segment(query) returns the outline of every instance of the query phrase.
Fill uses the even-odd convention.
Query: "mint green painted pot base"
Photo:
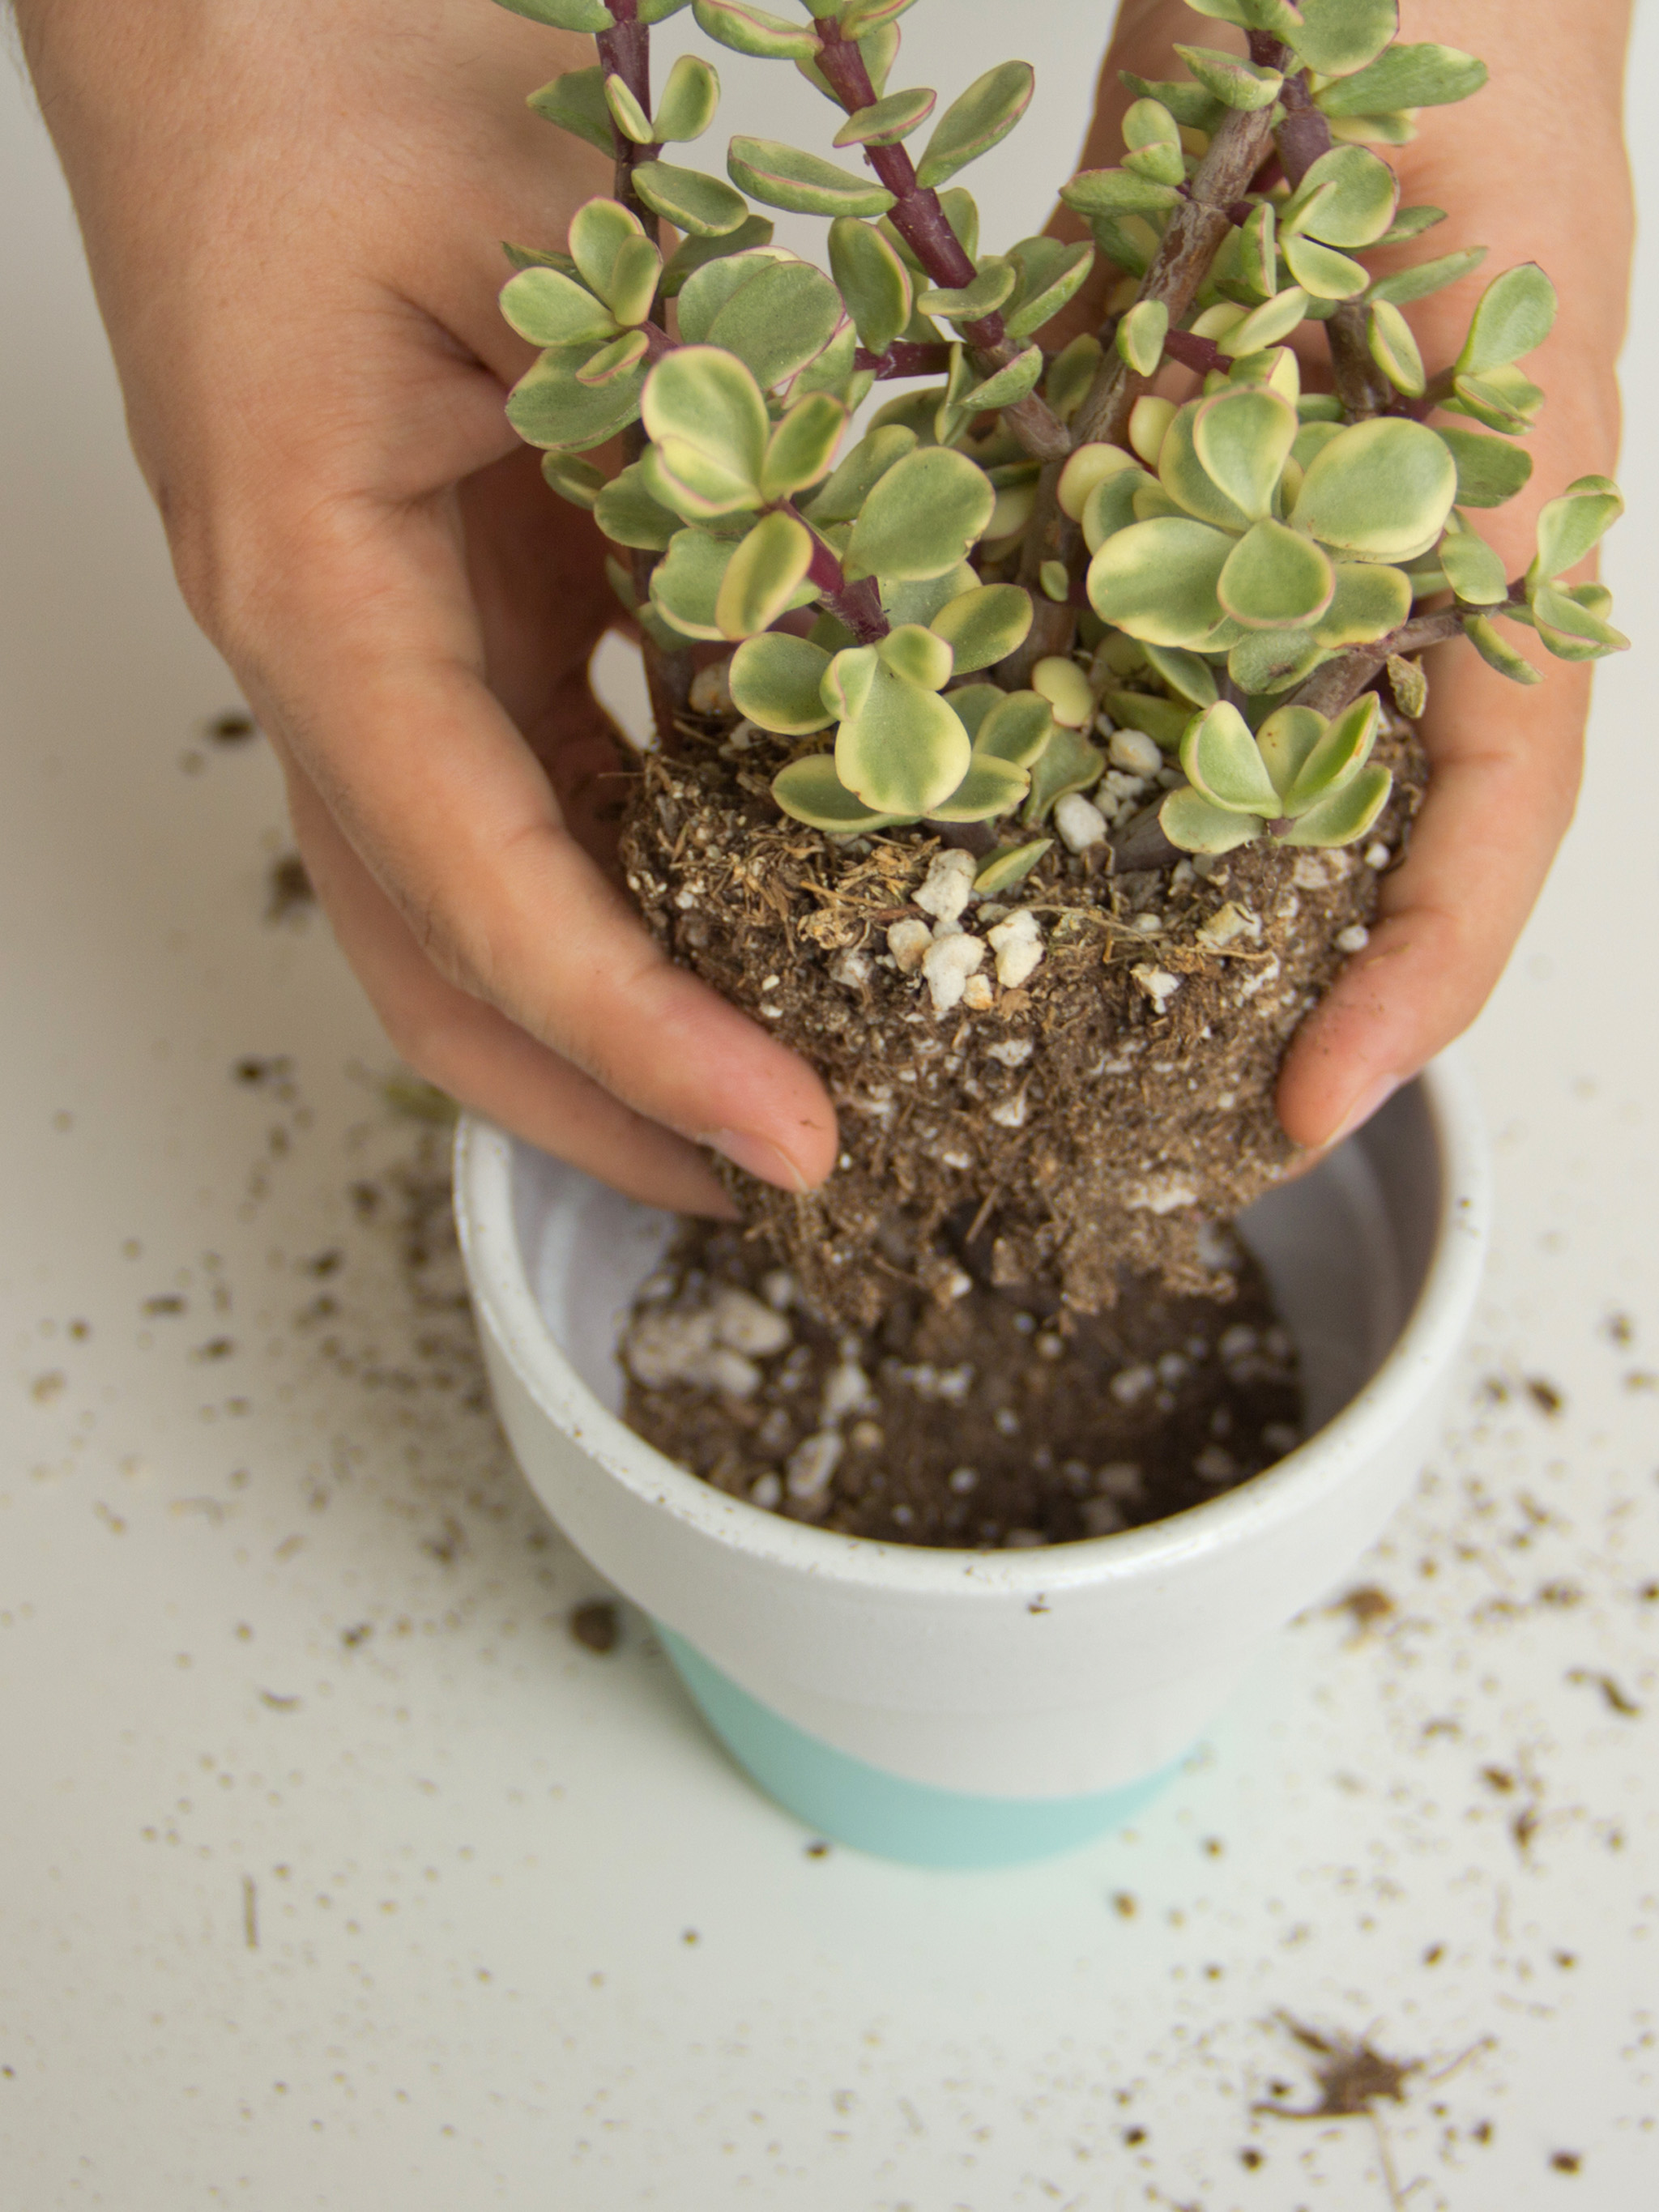
[[[983,1869],[1018,1864],[1073,1849],[1126,1823],[1169,1780],[1172,1766],[1133,1784],[1089,1795],[1051,1799],[1006,1799],[962,1793],[912,1781],[877,1768],[812,1736],[754,1698],[683,1638],[658,1622],[657,1632],[685,1687],[727,1751],[762,1790],[818,1834],[883,1857],[934,1868]]]

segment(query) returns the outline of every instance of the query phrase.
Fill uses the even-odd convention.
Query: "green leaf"
[[[1411,304],[1460,281],[1483,263],[1488,249],[1480,246],[1457,252],[1394,273],[1373,282],[1365,295],[1370,301],[1384,301],[1398,306]]]
[[[678,319],[680,341],[686,345],[707,343],[714,319],[735,293],[765,270],[794,260],[784,248],[768,246],[740,254],[735,253],[714,258],[686,280],[681,295]]]
[[[866,805],[884,811],[919,816],[929,813],[954,793],[970,766],[971,747],[968,734],[947,702],[933,691],[921,690],[873,659],[867,686],[856,707],[840,724],[834,753],[837,775]]]
[[[1334,589],[1334,569],[1323,550],[1310,538],[1269,517],[1259,521],[1236,544],[1218,581],[1217,593],[1224,610],[1236,621],[1251,629],[1273,629],[1303,626],[1316,621],[1328,608]]]
[[[1162,301],[1146,300],[1133,305],[1118,321],[1115,343],[1121,360],[1136,374],[1148,377],[1154,374],[1161,361],[1170,319],[1167,305]]]
[[[1547,503],[1540,513],[1537,527],[1537,555],[1528,574],[1528,583],[1554,579],[1570,571],[1594,549],[1603,535],[1624,512],[1624,500],[1616,484],[1607,477],[1592,475],[1576,480],[1563,495]]]
[[[957,289],[925,287],[917,296],[917,305],[923,313],[958,321],[976,320],[997,310],[1015,292],[1019,273],[1012,263],[992,256],[980,268],[969,285]]]
[[[1044,393],[1049,407],[1061,420],[1069,422],[1088,394],[1104,354],[1098,339],[1085,332],[1073,339],[1050,362]],[[1024,310],[1019,310],[1013,319],[1024,322]]]
[[[649,26],[668,19],[689,4],[689,0],[636,0],[635,20],[641,24]]]
[[[921,88],[893,93],[851,114],[831,142],[838,149],[872,145],[892,145],[902,142],[925,121],[936,106],[937,94],[930,88]]]
[[[576,372],[577,381],[586,386],[596,387],[629,378],[647,359],[649,344],[642,331],[629,330],[591,356]]]
[[[848,567],[858,574],[901,580],[927,579],[955,568],[989,523],[996,496],[982,471],[963,455],[945,448],[928,448],[909,453],[885,472],[872,489],[855,523],[848,550]]]
[[[639,462],[630,464],[599,491],[592,508],[600,530],[615,543],[649,550],[665,551],[683,524],[680,518],[653,499]]]
[[[991,712],[1010,696],[993,681],[957,685],[948,694],[949,702],[974,743],[977,745],[979,731]]]
[[[661,359],[647,380],[641,408],[647,428],[657,448],[659,464],[682,495],[697,501],[710,518],[760,504],[760,476],[769,427],[763,398],[750,372],[739,361],[710,345],[682,347]]]
[[[1281,72],[1263,67],[1219,50],[1176,44],[1174,49],[1201,86],[1226,107],[1243,112],[1254,112],[1271,106],[1278,98],[1284,82]]]
[[[842,37],[848,39],[861,39],[868,31],[890,22],[915,4],[915,0],[847,0],[841,11],[841,27]]]
[[[722,237],[737,229],[749,217],[750,210],[740,192],[717,178],[657,160],[635,165],[631,178],[639,198],[653,211],[693,236]]]
[[[1333,247],[1361,248],[1375,245],[1392,225],[1398,200],[1398,183],[1389,165],[1361,146],[1334,147],[1311,163],[1292,198],[1279,212],[1280,232],[1300,230]]]
[[[844,319],[826,346],[801,369],[790,385],[790,397],[798,401],[811,393],[824,392],[848,410],[860,404],[875,382],[872,372],[856,368],[858,334],[851,320]]]
[[[980,864],[974,879],[974,892],[983,898],[1002,894],[1024,880],[1040,860],[1053,847],[1054,840],[1045,837],[995,851]]]
[[[1531,608],[1540,640],[1553,654],[1565,660],[1581,661],[1628,649],[1630,640],[1571,592],[1545,582],[1532,593]]]
[[[735,184],[756,199],[787,210],[829,217],[880,216],[894,204],[893,196],[877,182],[778,142],[738,136],[732,140],[727,156],[728,172]]]
[[[1526,263],[1507,270],[1487,287],[1475,309],[1466,341],[1455,365],[1460,373],[1478,377],[1516,361],[1536,348],[1549,334],[1556,314],[1556,292],[1549,279],[1535,264]]]
[[[1276,246],[1277,220],[1273,203],[1265,201],[1254,208],[1246,221],[1232,235],[1237,240],[1237,271],[1243,283],[1255,301],[1264,303],[1273,296],[1277,278]]]
[[[1541,673],[1504,638],[1486,616],[1468,615],[1463,620],[1464,633],[1486,662],[1498,672],[1524,687],[1542,681]]]
[[[952,823],[988,820],[1011,811],[1027,796],[1030,781],[1026,772],[1001,759],[974,754],[963,781],[945,801],[934,805],[929,811],[929,819]]]
[[[606,307],[580,284],[551,268],[532,267],[517,273],[502,289],[499,300],[503,315],[514,330],[533,343],[541,346],[606,342],[616,335],[617,324]]]
[[[772,795],[784,814],[835,836],[849,836],[880,830],[917,818],[914,814],[880,812],[867,807],[842,785],[836,772],[832,754],[822,753],[793,762],[778,773],[772,783]]]
[[[1480,90],[1487,80],[1487,66],[1477,58],[1451,47],[1436,44],[1396,45],[1364,70],[1323,87],[1316,96],[1317,104],[1328,116],[1363,116],[1459,101]]]
[[[570,252],[582,281],[609,305],[620,275],[623,289],[631,291],[638,282],[639,247],[650,246],[636,217],[613,198],[597,198],[580,205],[570,222],[568,237]]]
[[[1068,654],[1052,654],[1039,659],[1031,671],[1031,686],[1048,702],[1057,722],[1070,727],[1087,730],[1094,720],[1095,704],[1090,678]]]
[[[516,14],[543,24],[568,31],[589,34],[614,28],[614,21],[603,0],[498,0],[498,3]]]
[[[1213,705],[1218,696],[1215,674],[1209,664],[1191,652],[1150,644],[1144,648],[1148,663],[1181,697],[1202,710]],[[1114,720],[1122,720],[1112,709]],[[1147,734],[1158,737],[1158,732],[1148,730]]]
[[[1256,745],[1279,803],[1272,811],[1277,817],[1289,811],[1285,803],[1306,763],[1325,736],[1328,726],[1326,718],[1310,708],[1291,704],[1278,708],[1263,721],[1256,734]]]
[[[1010,61],[998,64],[978,78],[942,115],[917,166],[917,179],[923,188],[936,188],[1002,140],[1019,120],[1031,100],[1035,74],[1027,62]]]
[[[1179,204],[1181,195],[1174,187],[1164,185],[1121,168],[1105,168],[1079,172],[1060,188],[1059,197],[1065,205],[1092,220],[1104,216],[1165,212]],[[1139,256],[1127,259],[1103,240],[1105,249],[1135,274],[1144,273],[1147,257]],[[1133,268],[1133,258],[1140,259],[1140,268]]]
[[[652,143],[653,137],[651,119],[618,73],[611,72],[605,76],[603,89],[608,110],[621,137],[640,146]]]
[[[1125,164],[1159,182],[1178,185],[1184,183],[1186,173],[1178,124],[1170,111],[1157,99],[1145,96],[1133,103],[1124,116],[1121,128],[1127,153]]]
[[[819,481],[828,471],[847,419],[847,410],[828,394],[807,394],[787,410],[770,436],[763,463],[759,485],[769,501],[787,498]]]
[[[551,268],[574,279],[577,276],[575,264],[568,255],[526,246],[502,240],[503,254],[514,270],[534,267]]]
[[[1426,379],[1423,362],[1411,328],[1401,311],[1389,302],[1372,301],[1367,315],[1367,340],[1371,357],[1396,390],[1412,398],[1420,397],[1425,389]]]
[[[606,485],[606,478],[598,468],[576,458],[551,453],[545,454],[542,463],[542,475],[551,489],[571,503],[592,511]],[[672,528],[674,518],[668,518]]]
[[[732,353],[749,368],[763,389],[781,385],[824,349],[842,318],[842,302],[835,286],[819,270],[803,260],[761,261],[752,275],[732,290],[707,326],[704,342]]]
[[[1491,508],[1503,504],[1525,486],[1533,471],[1533,458],[1523,449],[1502,439],[1449,426],[1436,426],[1435,431],[1453,457],[1457,477],[1456,502],[1461,507]]]
[[[1376,641],[1400,627],[1410,616],[1413,595],[1411,580],[1403,570],[1391,566],[1338,562],[1334,565],[1335,586],[1329,607],[1313,626],[1314,639],[1322,648],[1330,649]]]
[[[1301,12],[1285,0],[1188,0],[1194,12],[1212,19],[1224,21],[1245,28],[1269,32],[1278,38],[1289,40],[1301,26]]]
[[[741,714],[764,729],[788,736],[807,735],[828,726],[834,717],[825,708],[821,688],[831,656],[807,641],[776,631],[748,638],[733,654],[728,667],[732,698]]]
[[[665,556],[651,572],[650,599],[659,615],[680,635],[696,639],[719,642],[726,637],[717,617],[717,608],[726,570],[737,548],[731,539],[715,538],[700,529],[686,528],[676,533]]]
[[[1059,480],[1057,496],[1062,510],[1073,521],[1081,521],[1090,497],[1097,485],[1127,469],[1141,474],[1133,456],[1120,447],[1106,442],[1090,442],[1076,448],[1065,464]]]
[[[659,289],[665,299],[678,297],[692,276],[714,261],[732,258],[766,246],[771,240],[775,228],[769,218],[751,215],[733,231],[707,240],[689,233],[682,240],[664,270]]]
[[[1232,811],[1272,817],[1279,812],[1278,798],[1255,738],[1236,706],[1222,701],[1193,720],[1182,741],[1180,763],[1192,786],[1213,805]]]
[[[1249,524],[1270,515],[1275,489],[1298,434],[1298,418],[1294,406],[1267,386],[1244,386],[1224,391],[1199,403],[1182,431],[1182,440],[1190,435],[1193,454],[1228,507]],[[1188,506],[1189,479],[1164,471],[1160,453],[1160,478],[1175,496]],[[1179,468],[1185,445],[1165,442],[1174,468]],[[1224,513],[1212,508],[1202,519],[1225,521]]]
[[[1076,294],[1088,276],[1095,258],[1094,248],[1085,242],[1067,242],[1045,237],[1033,237],[1018,242],[1007,257],[1015,268],[1019,282],[1005,313],[1008,337],[1021,343],[1046,325]]]
[[[1292,334],[1308,313],[1309,295],[1298,283],[1286,287],[1231,327],[1218,342],[1224,354],[1246,356],[1263,349],[1273,347]]]
[[[946,603],[929,626],[953,650],[957,674],[969,673],[994,665],[1023,645],[1031,626],[1033,610],[1030,595],[1018,586],[1006,583],[979,586]]]
[[[1088,791],[1097,783],[1106,767],[1106,754],[1086,740],[1079,732],[1055,725],[1048,741],[1030,769],[1030,793],[1021,817],[1029,827],[1045,821],[1054,803],[1072,791]]]
[[[1279,249],[1297,284],[1313,299],[1340,301],[1357,297],[1364,293],[1370,282],[1369,272],[1357,261],[1312,239],[1280,233]]]
[[[1139,279],[1146,274],[1161,243],[1158,231],[1145,215],[1128,213],[1120,218],[1109,214],[1096,212],[1089,216],[1091,229],[1099,251],[1115,265]],[[1060,189],[1063,200],[1066,187]]]
[[[1397,0],[1300,0],[1301,24],[1286,33],[1304,63],[1325,76],[1344,77],[1364,69],[1395,37],[1398,27]]]
[[[1461,601],[1477,606],[1496,605],[1507,599],[1509,586],[1504,563],[1493,548],[1473,532],[1448,532],[1437,553],[1446,580]]]
[[[1188,702],[1133,691],[1108,690],[1101,702],[1117,727],[1136,729],[1150,736],[1166,751],[1176,752],[1193,717],[1193,706]],[[1214,698],[1195,702],[1202,708],[1214,703]],[[1149,656],[1155,651],[1167,649],[1146,647]]]
[[[860,36],[857,44],[873,90],[878,98],[884,95],[893,62],[896,59],[901,40],[897,24],[884,21]],[[824,97],[840,106],[839,99],[816,59],[797,59],[795,69]]]
[[[1308,675],[1327,655],[1313,631],[1305,629],[1253,632],[1232,645],[1228,654],[1228,672],[1232,682],[1249,695],[1269,695],[1285,690]]]
[[[1339,431],[1317,453],[1306,473],[1290,520],[1330,548],[1364,560],[1389,562],[1414,558],[1435,544],[1449,513],[1457,488],[1455,466],[1443,439],[1425,426],[1402,418],[1380,417]]]
[[[1454,378],[1455,396],[1441,403],[1450,411],[1466,414],[1492,429],[1511,437],[1529,434],[1536,413],[1544,403],[1544,392],[1511,366],[1501,366],[1482,378],[1460,374]]]
[[[1215,588],[1235,542],[1227,534],[1194,520],[1168,518],[1138,523],[1108,538],[1092,558],[1085,584],[1091,604],[1102,619],[1147,642],[1180,647],[1201,647],[1223,613]]]
[[[507,419],[526,443],[554,452],[580,453],[603,444],[638,416],[643,375],[637,370],[595,389],[580,383],[577,374],[594,349],[586,344],[548,349],[511,392],[507,406]]]
[[[749,0],[693,0],[693,11],[699,27],[708,35],[734,51],[766,58],[810,59],[817,55],[820,42],[815,30],[749,4]]]
[[[891,629],[874,647],[884,665],[923,690],[939,692],[949,681],[954,666],[953,653],[946,641],[925,626],[915,623],[901,623]]]
[[[1012,406],[1032,392],[1042,377],[1045,363],[1042,348],[1034,342],[1008,363],[966,391],[959,404],[967,416]]]
[[[1379,726],[1380,702],[1375,692],[1364,694],[1330,722],[1303,760],[1284,801],[1284,811],[1293,817],[1305,817],[1316,805],[1350,783],[1364,766],[1374,747]]]
[[[1235,848],[1257,838],[1265,825],[1260,817],[1215,806],[1188,787],[1170,792],[1159,806],[1159,823],[1170,843],[1183,850],[1216,855]]]
[[[809,504],[813,524],[819,526],[853,520],[858,515],[876,483],[892,467],[916,447],[915,433],[896,424],[871,429],[847,454]]]
[[[684,53],[676,59],[666,80],[653,118],[653,135],[658,143],[689,143],[699,137],[711,125],[718,109],[720,87],[717,72],[699,57]]]
[[[956,598],[977,586],[979,580],[974,569],[965,562],[933,578],[902,580],[890,578],[881,580],[882,605],[892,623],[917,623],[930,627],[945,605]]]
[[[1157,99],[1174,117],[1177,123],[1203,132],[1212,133],[1226,113],[1225,106],[1197,83],[1188,81],[1150,81],[1127,70],[1119,70],[1120,80],[1127,89],[1139,97]]]
[[[1034,766],[1052,738],[1056,725],[1049,701],[1035,690],[1023,690],[1000,695],[971,732],[975,757],[993,757],[1024,771]],[[954,705],[957,694],[947,695]]]
[[[1304,813],[1280,841],[1286,845],[1331,848],[1353,843],[1369,833],[1387,803],[1392,789],[1392,775],[1388,769],[1375,763],[1364,768],[1339,790]]]
[[[614,154],[615,138],[611,109],[605,96],[605,69],[596,66],[562,74],[529,95],[526,105],[547,119],[611,157]]]
[[[722,636],[734,640],[746,639],[767,629],[794,601],[813,557],[812,535],[797,518],[779,511],[766,514],[739,543],[727,564],[716,601],[715,620]]]

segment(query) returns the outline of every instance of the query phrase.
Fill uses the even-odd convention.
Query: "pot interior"
[[[1438,1148],[1425,1090],[1416,1082],[1400,1091],[1365,1127],[1305,1176],[1260,1200],[1237,1224],[1269,1278],[1280,1313],[1300,1352],[1310,1436],[1336,1417],[1376,1373],[1397,1340],[1422,1289],[1439,1227],[1443,1200]],[[512,1148],[514,1225],[527,1279],[550,1334],[581,1381],[610,1413],[621,1412],[624,1381],[617,1351],[620,1329],[637,1291],[659,1262],[674,1231],[675,1217],[634,1202],[545,1154],[515,1141]]]

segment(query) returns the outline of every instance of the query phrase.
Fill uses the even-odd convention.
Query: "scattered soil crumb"
[[[1605,1325],[1605,1331],[1609,1340],[1616,1346],[1627,1346],[1635,1340],[1635,1327],[1632,1318],[1626,1313],[1620,1311],[1609,1315]]]
[[[1240,2162],[1249,2170],[1257,2170],[1264,2162],[1264,2153],[1254,2147],[1246,2147],[1238,2153]]]
[[[623,1343],[630,1378],[625,1414],[634,1429],[672,1459],[732,1496],[837,1533],[889,1542],[966,1549],[1032,1548],[1103,1536],[1177,1514],[1237,1486],[1280,1459],[1301,1440],[1302,1404],[1294,1346],[1275,1317],[1261,1271],[1237,1240],[1227,1238],[1227,1267],[1238,1288],[1231,1301],[1174,1295],[1144,1278],[1103,1315],[1066,1314],[1057,1302],[987,1287],[960,1268],[932,1290],[902,1284],[876,1329],[838,1332],[803,1306],[797,1279],[756,1237],[724,1224],[688,1222],[636,1300]]]
[[[1291,2107],[1274,2100],[1257,2104],[1255,2109],[1287,2118],[1313,2120],[1369,2115],[1380,2100],[1404,2102],[1406,2084],[1425,2065],[1422,2060],[1395,2061],[1379,2053],[1366,2041],[1318,2031],[1281,2012],[1277,2017],[1298,2044],[1312,2056],[1312,2070],[1321,2099],[1316,2105]]]
[[[1538,1376],[1528,1376],[1525,1382],[1526,1392],[1538,1409],[1549,1417],[1555,1417],[1564,1410],[1565,1402],[1564,1395],[1557,1387],[1544,1378]]]
[[[568,1629],[573,1638],[585,1648],[597,1654],[608,1654],[617,1647],[621,1634],[617,1606],[611,1601],[592,1601],[573,1608],[568,1617]]]
[[[1563,2150],[1555,2152],[1551,2155],[1550,2165],[1554,2171],[1568,2173],[1578,2173],[1582,2166],[1582,2154]]]
[[[1112,1900],[1113,1907],[1120,1917],[1127,1919],[1134,1917],[1139,1911],[1138,1900],[1131,1893],[1119,1892],[1114,1894]]]
[[[265,920],[270,923],[281,923],[297,913],[305,912],[316,903],[316,893],[302,859],[295,853],[282,857],[272,865],[268,876]]]
[[[1356,1643],[1364,1640],[1376,1624],[1396,1613],[1396,1603],[1389,1593],[1377,1585],[1361,1585],[1349,1590],[1326,1609],[1330,1615],[1348,1614],[1355,1632],[1351,1640]]]
[[[211,717],[205,725],[205,734],[216,745],[234,746],[248,741],[258,734],[258,726],[253,719],[244,708],[225,710]]]
[[[1579,1668],[1569,1671],[1565,1679],[1571,1685],[1594,1686],[1600,1691],[1608,1709],[1622,1717],[1633,1717],[1640,1716],[1644,1708],[1627,1695],[1610,1674]]]
[[[830,1855],[831,1846],[826,1840],[817,1839],[807,1844],[805,1847],[805,1855],[811,1858],[822,1859]]]

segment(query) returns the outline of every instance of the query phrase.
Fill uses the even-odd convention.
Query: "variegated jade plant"
[[[508,409],[557,491],[586,506],[618,549],[613,580],[643,629],[656,712],[665,728],[689,698],[692,642],[730,642],[730,698],[751,723],[789,738],[834,738],[789,761],[772,787],[784,812],[842,836],[913,823],[980,825],[981,889],[1013,884],[1039,857],[1056,801],[1102,783],[1121,850],[1218,853],[1256,838],[1336,846],[1364,836],[1389,796],[1390,773],[1371,759],[1385,667],[1404,708],[1421,711],[1420,650],[1459,634],[1516,683],[1538,680],[1498,625],[1525,624],[1557,658],[1590,659],[1624,647],[1600,585],[1564,583],[1622,507],[1609,480],[1585,477],[1542,509],[1533,564],[1514,580],[1469,518],[1515,495],[1531,473],[1522,445],[1544,396],[1518,366],[1550,331],[1556,294],[1535,264],[1511,268],[1486,288],[1455,361],[1428,368],[1403,310],[1474,269],[1485,249],[1468,246],[1375,279],[1358,255],[1427,232],[1444,212],[1405,206],[1382,149],[1412,138],[1417,110],[1479,93],[1485,65],[1443,45],[1398,43],[1397,0],[1188,0],[1195,13],[1243,27],[1249,57],[1185,45],[1180,81],[1130,79],[1122,164],[1073,176],[1059,196],[1091,224],[1096,246],[1036,236],[982,252],[976,204],[952,179],[1018,124],[1033,90],[1027,64],[991,68],[937,118],[931,88],[890,88],[908,0],[811,0],[792,18],[737,0],[692,0],[696,22],[719,46],[798,68],[837,110],[836,160],[766,139],[733,138],[725,181],[663,158],[710,127],[720,93],[713,66],[683,56],[652,101],[647,28],[687,0],[503,0],[519,14],[595,37],[598,59],[532,96],[539,112],[615,157],[615,192],[580,210],[563,253],[513,248],[504,313],[543,351]],[[828,219],[827,274],[779,247],[751,202]],[[1050,351],[1041,334],[1105,258],[1106,326]],[[1170,362],[1202,379],[1183,405],[1150,388]],[[611,477],[578,457],[622,434],[630,459]],[[848,444],[854,413],[886,379],[905,385]],[[1094,737],[1143,732],[1109,764]],[[1303,379],[1322,329],[1329,374]],[[659,220],[685,234],[665,259]]]

